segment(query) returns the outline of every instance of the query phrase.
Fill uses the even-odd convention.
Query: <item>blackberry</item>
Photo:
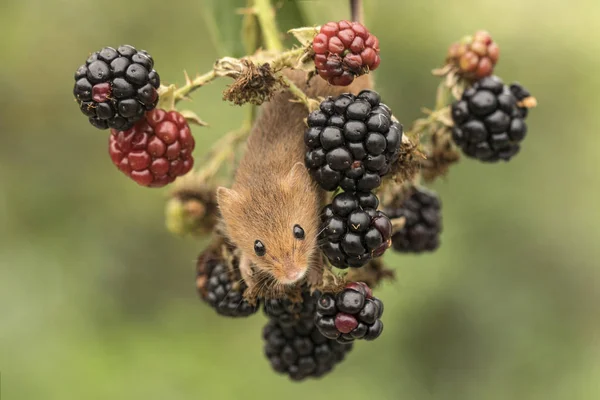
[[[465,38],[462,42],[452,44],[449,49],[446,61],[447,63],[455,66],[461,76],[471,80],[477,80],[491,75],[499,57],[499,47],[492,39],[489,33],[485,31],[478,31],[472,36]]]
[[[372,259],[381,256],[390,245],[391,231],[391,223],[388,217],[382,212],[377,210],[379,199],[372,193],[356,193],[344,192],[335,196],[331,204],[324,207],[321,217],[322,221],[321,234],[319,238],[321,249],[332,264],[338,268],[361,267]]]
[[[335,295],[328,293],[322,294],[317,303],[317,312],[315,316],[315,323],[321,334],[330,339],[335,339],[341,343],[348,343],[358,339],[373,340],[379,337],[383,330],[383,324],[380,319],[384,310],[383,303],[372,295],[371,289],[364,282],[351,282],[342,291]]]
[[[142,186],[155,187],[161,187],[173,182],[176,178],[189,172],[193,166],[194,161],[192,153],[195,146],[195,142],[188,124],[184,117],[176,111],[167,111],[160,109],[154,109],[146,114],[145,118],[139,121],[131,128],[125,131],[118,131],[112,128],[109,140],[109,153],[114,164],[119,170]]]
[[[454,102],[452,106],[452,116],[454,123],[452,138],[468,157],[475,158],[485,162],[496,162],[500,160],[508,161],[520,151],[520,143],[526,135],[527,127],[524,121],[528,109],[520,105],[520,100],[516,95],[522,96],[530,94],[519,85],[515,84],[512,89],[507,86],[496,76],[483,78],[471,87],[465,90],[461,100]]]
[[[196,267],[196,285],[198,293],[203,301],[210,305],[220,315],[231,317],[245,317],[253,314],[258,310],[259,306],[248,303],[243,297],[244,292],[247,287],[242,279],[238,269],[239,261],[238,257],[231,254],[229,257],[224,257],[221,252],[228,252],[227,248],[224,246],[219,249],[208,249],[199,256]]]
[[[376,69],[380,63],[380,57],[379,40],[373,35],[359,22],[339,21],[341,22],[329,22],[322,26],[319,32],[314,38],[312,47],[315,54],[314,58],[315,66],[319,75],[333,85],[344,86],[350,85],[355,77]]]
[[[394,250],[407,253],[408,252],[417,253],[436,250],[439,246],[440,240],[440,235],[442,228],[441,203],[436,193],[423,188],[413,187],[407,198],[396,203],[385,209],[385,211],[390,218],[394,218],[405,217],[405,223],[402,229],[394,233],[392,237],[392,245]]]
[[[345,356],[353,347],[352,343],[342,344],[323,336],[316,327],[311,317],[299,320],[290,326],[283,326],[274,319],[270,319],[263,329],[264,352],[274,370],[279,373],[288,375],[293,381],[300,381],[310,377],[319,378],[331,371],[337,364],[344,360]]]
[[[304,289],[302,292],[302,301],[296,302],[289,298],[271,299],[264,299],[264,313],[272,319],[277,320],[280,325],[287,327],[295,324],[298,320],[305,319],[311,319],[314,315],[318,293],[312,295],[308,289]]]
[[[86,63],[78,68],[75,74],[75,83],[73,91],[82,113],[88,117],[91,124],[99,129],[129,130],[135,122],[143,118],[145,112],[154,109],[158,102],[158,89],[160,85],[160,79],[158,74],[153,68],[154,62],[150,54],[143,50],[138,51],[133,46],[123,45],[117,49],[106,47],[94,53],[87,59]]]
[[[305,164],[313,177],[323,189],[331,191],[340,186],[347,191],[370,191],[381,185],[381,177],[390,172],[391,165],[398,159],[403,131],[402,124],[392,121],[391,110],[381,102],[378,92],[363,89],[357,96],[347,93],[334,98],[330,97],[320,103],[320,109],[311,113],[307,118],[308,127],[304,137],[307,150],[305,157]]]

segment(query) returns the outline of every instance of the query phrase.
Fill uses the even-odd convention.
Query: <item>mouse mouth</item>
[[[295,283],[304,277],[306,273],[308,268],[305,266],[300,266],[290,261],[292,260],[286,260],[282,266],[282,270],[279,277],[277,277],[278,281],[284,284],[291,284]]]

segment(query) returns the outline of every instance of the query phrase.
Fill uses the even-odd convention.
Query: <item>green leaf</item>
[[[239,12],[247,6],[246,0],[203,0],[206,6],[203,15],[205,23],[217,52],[221,57],[225,56],[240,57],[245,56],[244,46],[242,38],[242,27],[243,15]]]

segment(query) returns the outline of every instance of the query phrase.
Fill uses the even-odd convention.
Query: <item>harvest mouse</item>
[[[305,149],[304,134],[306,127],[304,120],[308,114],[305,105],[294,101],[288,90],[282,90],[262,106],[262,111],[254,125],[247,142],[247,148],[238,168],[231,188],[219,187],[217,193],[218,202],[228,239],[241,250],[240,272],[249,287],[253,286],[252,266],[272,276],[278,284],[289,285],[301,280],[312,266],[320,263],[320,252],[318,248],[319,216],[325,194],[313,181],[304,164]],[[343,87],[332,86],[319,77],[315,77],[307,84],[307,74],[302,71],[285,71],[286,76],[310,97],[333,96],[346,92],[356,93],[371,86],[370,78],[366,76],[358,77],[351,86]]]

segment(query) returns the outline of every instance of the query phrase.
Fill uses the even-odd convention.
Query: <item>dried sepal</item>
[[[419,138],[409,139],[406,134],[403,136],[398,159],[391,167],[389,178],[384,181],[383,185],[390,184],[390,182],[397,183],[401,183],[414,180],[415,176],[419,173],[421,166],[421,161],[426,158],[425,154],[421,151],[418,139]]]
[[[451,138],[451,133],[449,127],[443,127],[434,132],[431,136],[426,155],[426,159],[422,160],[422,168],[421,175],[426,182],[433,182],[437,177],[446,176],[449,170],[449,167],[460,160],[460,153]]]
[[[266,101],[270,100],[275,93],[281,88],[286,86],[281,76],[274,73],[269,63],[265,63],[258,65],[247,59],[241,59],[242,68],[236,71],[234,78],[236,79],[234,83],[227,87],[223,94],[223,99],[232,102],[237,105],[248,103],[259,105]]]
[[[395,272],[386,266],[382,259],[374,259],[361,268],[355,269],[351,269],[346,276],[346,282],[364,282],[372,289],[373,289],[379,286],[385,281],[391,281],[395,280]]]

